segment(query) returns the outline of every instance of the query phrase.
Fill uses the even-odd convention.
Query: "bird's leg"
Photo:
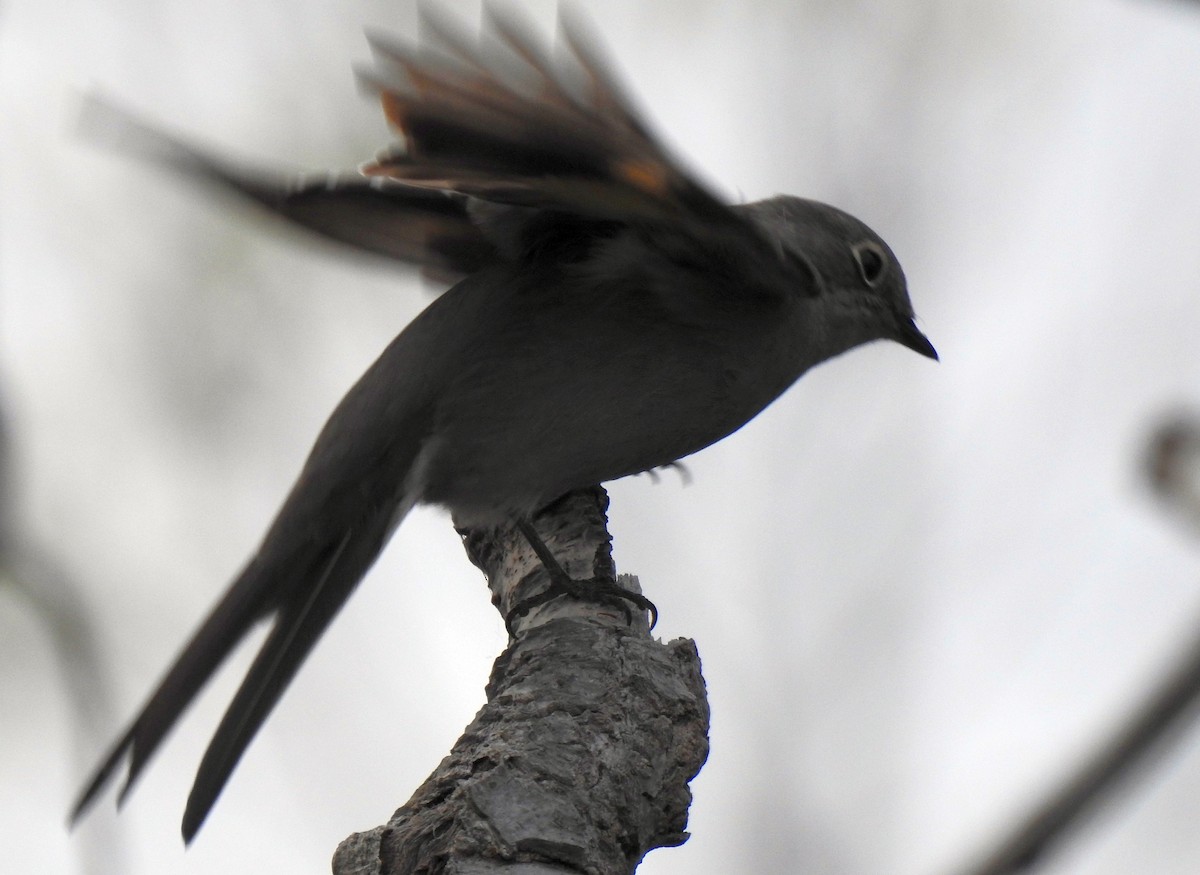
[[[518,529],[526,539],[549,575],[549,584],[542,592],[518,602],[506,615],[505,622],[509,632],[513,634],[513,622],[533,609],[559,596],[568,596],[579,600],[616,605],[621,609],[628,623],[632,623],[631,603],[641,610],[647,611],[651,614],[650,629],[655,627],[658,615],[655,605],[643,595],[621,587],[611,577],[595,577],[585,580],[572,579],[564,570],[530,522],[521,518],[516,524]]]

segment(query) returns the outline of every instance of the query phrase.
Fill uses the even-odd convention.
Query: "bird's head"
[[[824,348],[825,358],[874,340],[893,340],[935,361],[938,357],[933,345],[916,326],[903,271],[892,250],[873,230],[851,215],[824,203],[788,196],[779,196],[735,208],[761,230],[780,260],[792,293],[809,302],[804,310],[814,337]]]

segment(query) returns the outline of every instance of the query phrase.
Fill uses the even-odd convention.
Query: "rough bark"
[[[635,613],[632,625],[615,607],[560,597],[515,621],[515,638],[497,660],[487,689],[487,702],[442,763],[386,825],[346,838],[333,858],[334,875],[414,875],[418,873],[536,875],[547,873],[590,873],[608,875],[632,872],[649,849],[682,844],[691,797],[688,785],[707,757],[708,709],[697,650],[689,639],[664,644],[651,638],[645,616]],[[536,519],[537,529],[569,574],[580,579],[613,572],[606,525],[607,497],[599,487],[569,495]],[[468,555],[486,573],[500,614],[545,585],[546,575],[522,537],[511,529],[463,532]],[[622,586],[637,587],[636,578],[622,577]]]

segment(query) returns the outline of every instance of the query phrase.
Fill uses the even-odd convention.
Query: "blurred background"
[[[694,483],[637,478],[611,485],[615,557],[659,605],[662,637],[694,637],[703,658],[713,711],[711,759],[694,783],[691,842],[649,855],[640,873],[949,873],[989,846],[1131,712],[1200,628],[1200,543],[1146,484],[1144,448],[1161,423],[1200,404],[1200,4],[1169,0],[639,1],[582,4],[645,113],[688,165],[734,200],[790,192],[832,202],[868,221],[900,255],[922,326],[943,356],[937,366],[893,344],[867,347],[817,369],[735,437],[688,460]],[[432,294],[406,269],[349,257],[157,170],[84,141],[74,130],[81,94],[97,89],[172,130],[246,158],[302,169],[352,168],[390,141],[380,111],[357,90],[351,64],[369,61],[364,25],[416,35],[416,10],[409,0],[89,0],[1,0],[0,9],[0,392],[7,453],[0,494],[0,839],[11,872],[323,872],[343,836],[384,822],[437,763],[480,706],[490,663],[506,644],[503,626],[443,513],[414,513],[260,733],[193,847],[184,852],[177,827],[198,759],[254,648],[243,649],[168,741],[118,819],[110,795],[73,835],[63,825],[79,784],[257,543],[327,414],[358,375]],[[1045,864],[1051,873],[1194,873],[1200,865],[1200,732],[1189,729]],[[552,34],[555,4],[540,0],[520,5]],[[477,3],[440,3],[475,23]]]

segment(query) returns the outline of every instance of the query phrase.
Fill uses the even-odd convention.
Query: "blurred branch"
[[[1170,736],[1179,734],[1200,695],[1200,632],[1143,705],[1120,729],[1049,798],[1022,822],[979,863],[962,871],[964,875],[1005,875],[1032,870],[1073,831],[1127,783],[1136,767],[1146,767],[1151,754],[1161,755]],[[1158,428],[1149,442],[1144,471],[1153,492],[1169,509],[1185,518],[1200,536],[1200,419],[1181,414]],[[1200,617],[1194,625],[1200,630]]]
[[[1156,497],[1172,512],[1190,526],[1196,536],[1200,538],[1200,414],[1181,413],[1174,416],[1158,428],[1149,442],[1145,465],[1147,479]]]
[[[107,677],[86,606],[77,582],[61,565],[52,554],[33,542],[20,528],[14,500],[14,468],[10,432],[4,410],[0,404],[0,586],[6,587],[28,605],[48,636],[66,692],[71,714],[69,733],[73,747],[69,762],[81,764],[91,756],[101,741],[95,734],[95,727],[110,725],[113,718]],[[119,838],[115,834],[88,839],[81,847],[80,856],[84,872],[99,874],[120,869],[124,856]]]
[[[1024,820],[979,863],[962,870],[962,875],[1006,875],[1033,870],[1045,857],[1130,778],[1135,766],[1146,766],[1148,755],[1164,753],[1163,742],[1180,729],[1181,720],[1191,709],[1200,693],[1200,639],[1200,635],[1191,644],[1177,665],[1140,710],[1053,795]]]
[[[78,584],[45,550],[17,536],[6,547],[0,559],[0,569],[7,584],[24,599],[38,618],[52,643],[73,715],[74,761],[81,763],[92,756],[102,739],[94,735],[94,727],[109,725],[113,718],[107,674],[102,668],[104,661]]]

